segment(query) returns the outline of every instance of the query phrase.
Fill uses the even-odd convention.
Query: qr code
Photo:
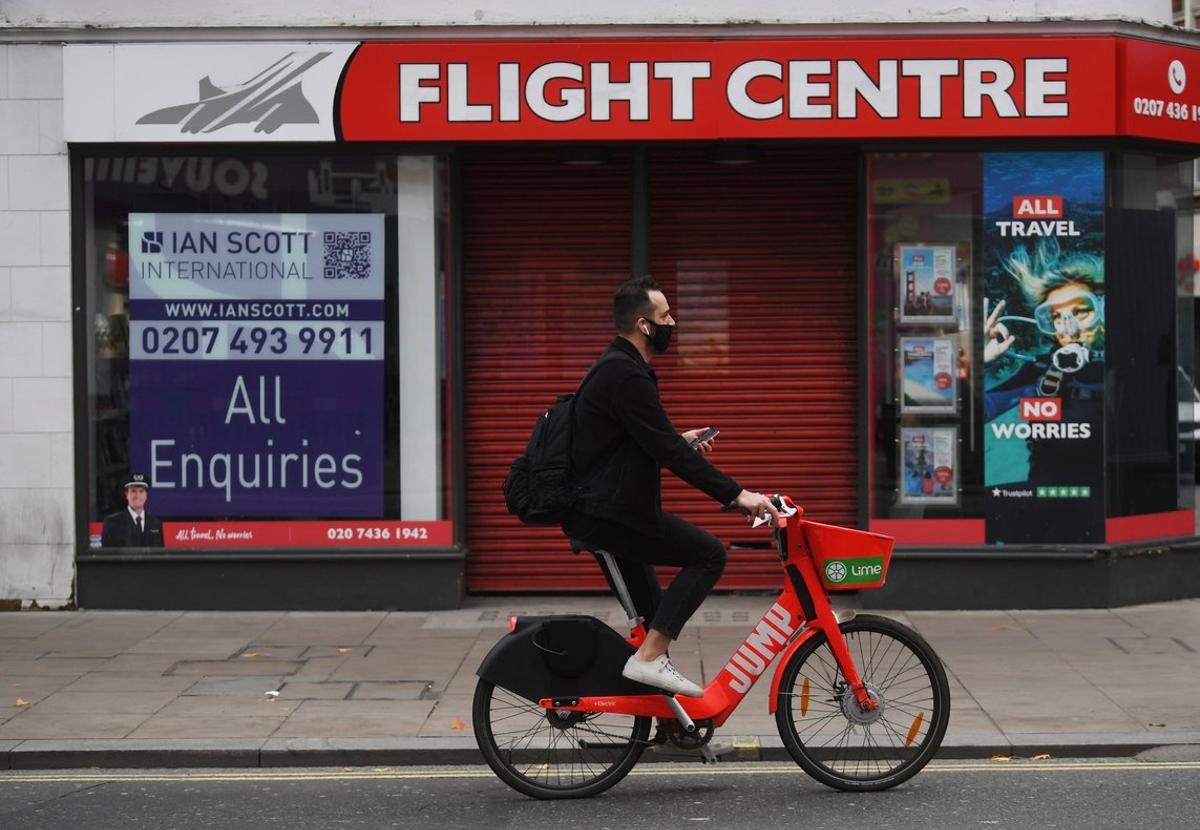
[[[333,280],[348,279],[368,279],[370,272],[370,254],[371,232],[355,232],[325,231],[324,236],[324,278]]]

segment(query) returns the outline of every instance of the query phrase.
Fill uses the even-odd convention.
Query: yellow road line
[[[281,782],[383,780],[485,779],[495,777],[490,770],[460,769],[415,769],[404,768],[337,771],[248,771],[189,774],[185,772],[169,773],[92,772],[73,774],[0,773],[0,783],[77,783],[100,782],[127,783],[150,782]],[[1200,762],[1025,762],[1016,760],[1011,762],[971,763],[933,763],[924,768],[923,773],[1030,772],[1133,771],[1177,771],[1200,770]],[[745,775],[803,775],[798,765],[737,764],[716,767],[700,766],[690,767],[649,765],[631,772],[632,777],[711,777]]]

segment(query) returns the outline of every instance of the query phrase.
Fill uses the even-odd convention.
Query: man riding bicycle
[[[663,407],[651,360],[668,349],[675,327],[665,295],[651,277],[627,280],[613,296],[613,315],[618,333],[575,398],[572,461],[577,479],[583,483],[582,496],[563,524],[564,533],[594,549],[604,549],[613,554],[639,614],[648,621],[648,637],[623,668],[624,677],[674,693],[702,697],[702,688],[680,674],[670,661],[666,651],[724,571],[726,547],[713,535],[661,509],[660,470],[665,467],[724,506],[739,506],[750,518],[779,515],[767,496],[746,490],[704,458],[713,448],[712,439],[693,445],[705,428],[678,433]],[[678,566],[681,570],[664,593],[654,572],[654,565]]]

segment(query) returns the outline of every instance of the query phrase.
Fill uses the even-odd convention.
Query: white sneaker
[[[654,660],[644,661],[632,656],[627,660],[622,673],[625,678],[673,693],[691,697],[703,697],[704,693],[700,686],[682,676],[670,661],[665,653]]]

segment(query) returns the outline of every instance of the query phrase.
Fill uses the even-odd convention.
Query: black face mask
[[[665,353],[669,347],[675,327],[674,325],[656,324],[652,324],[654,327],[654,333],[649,336],[650,342],[657,353]]]

